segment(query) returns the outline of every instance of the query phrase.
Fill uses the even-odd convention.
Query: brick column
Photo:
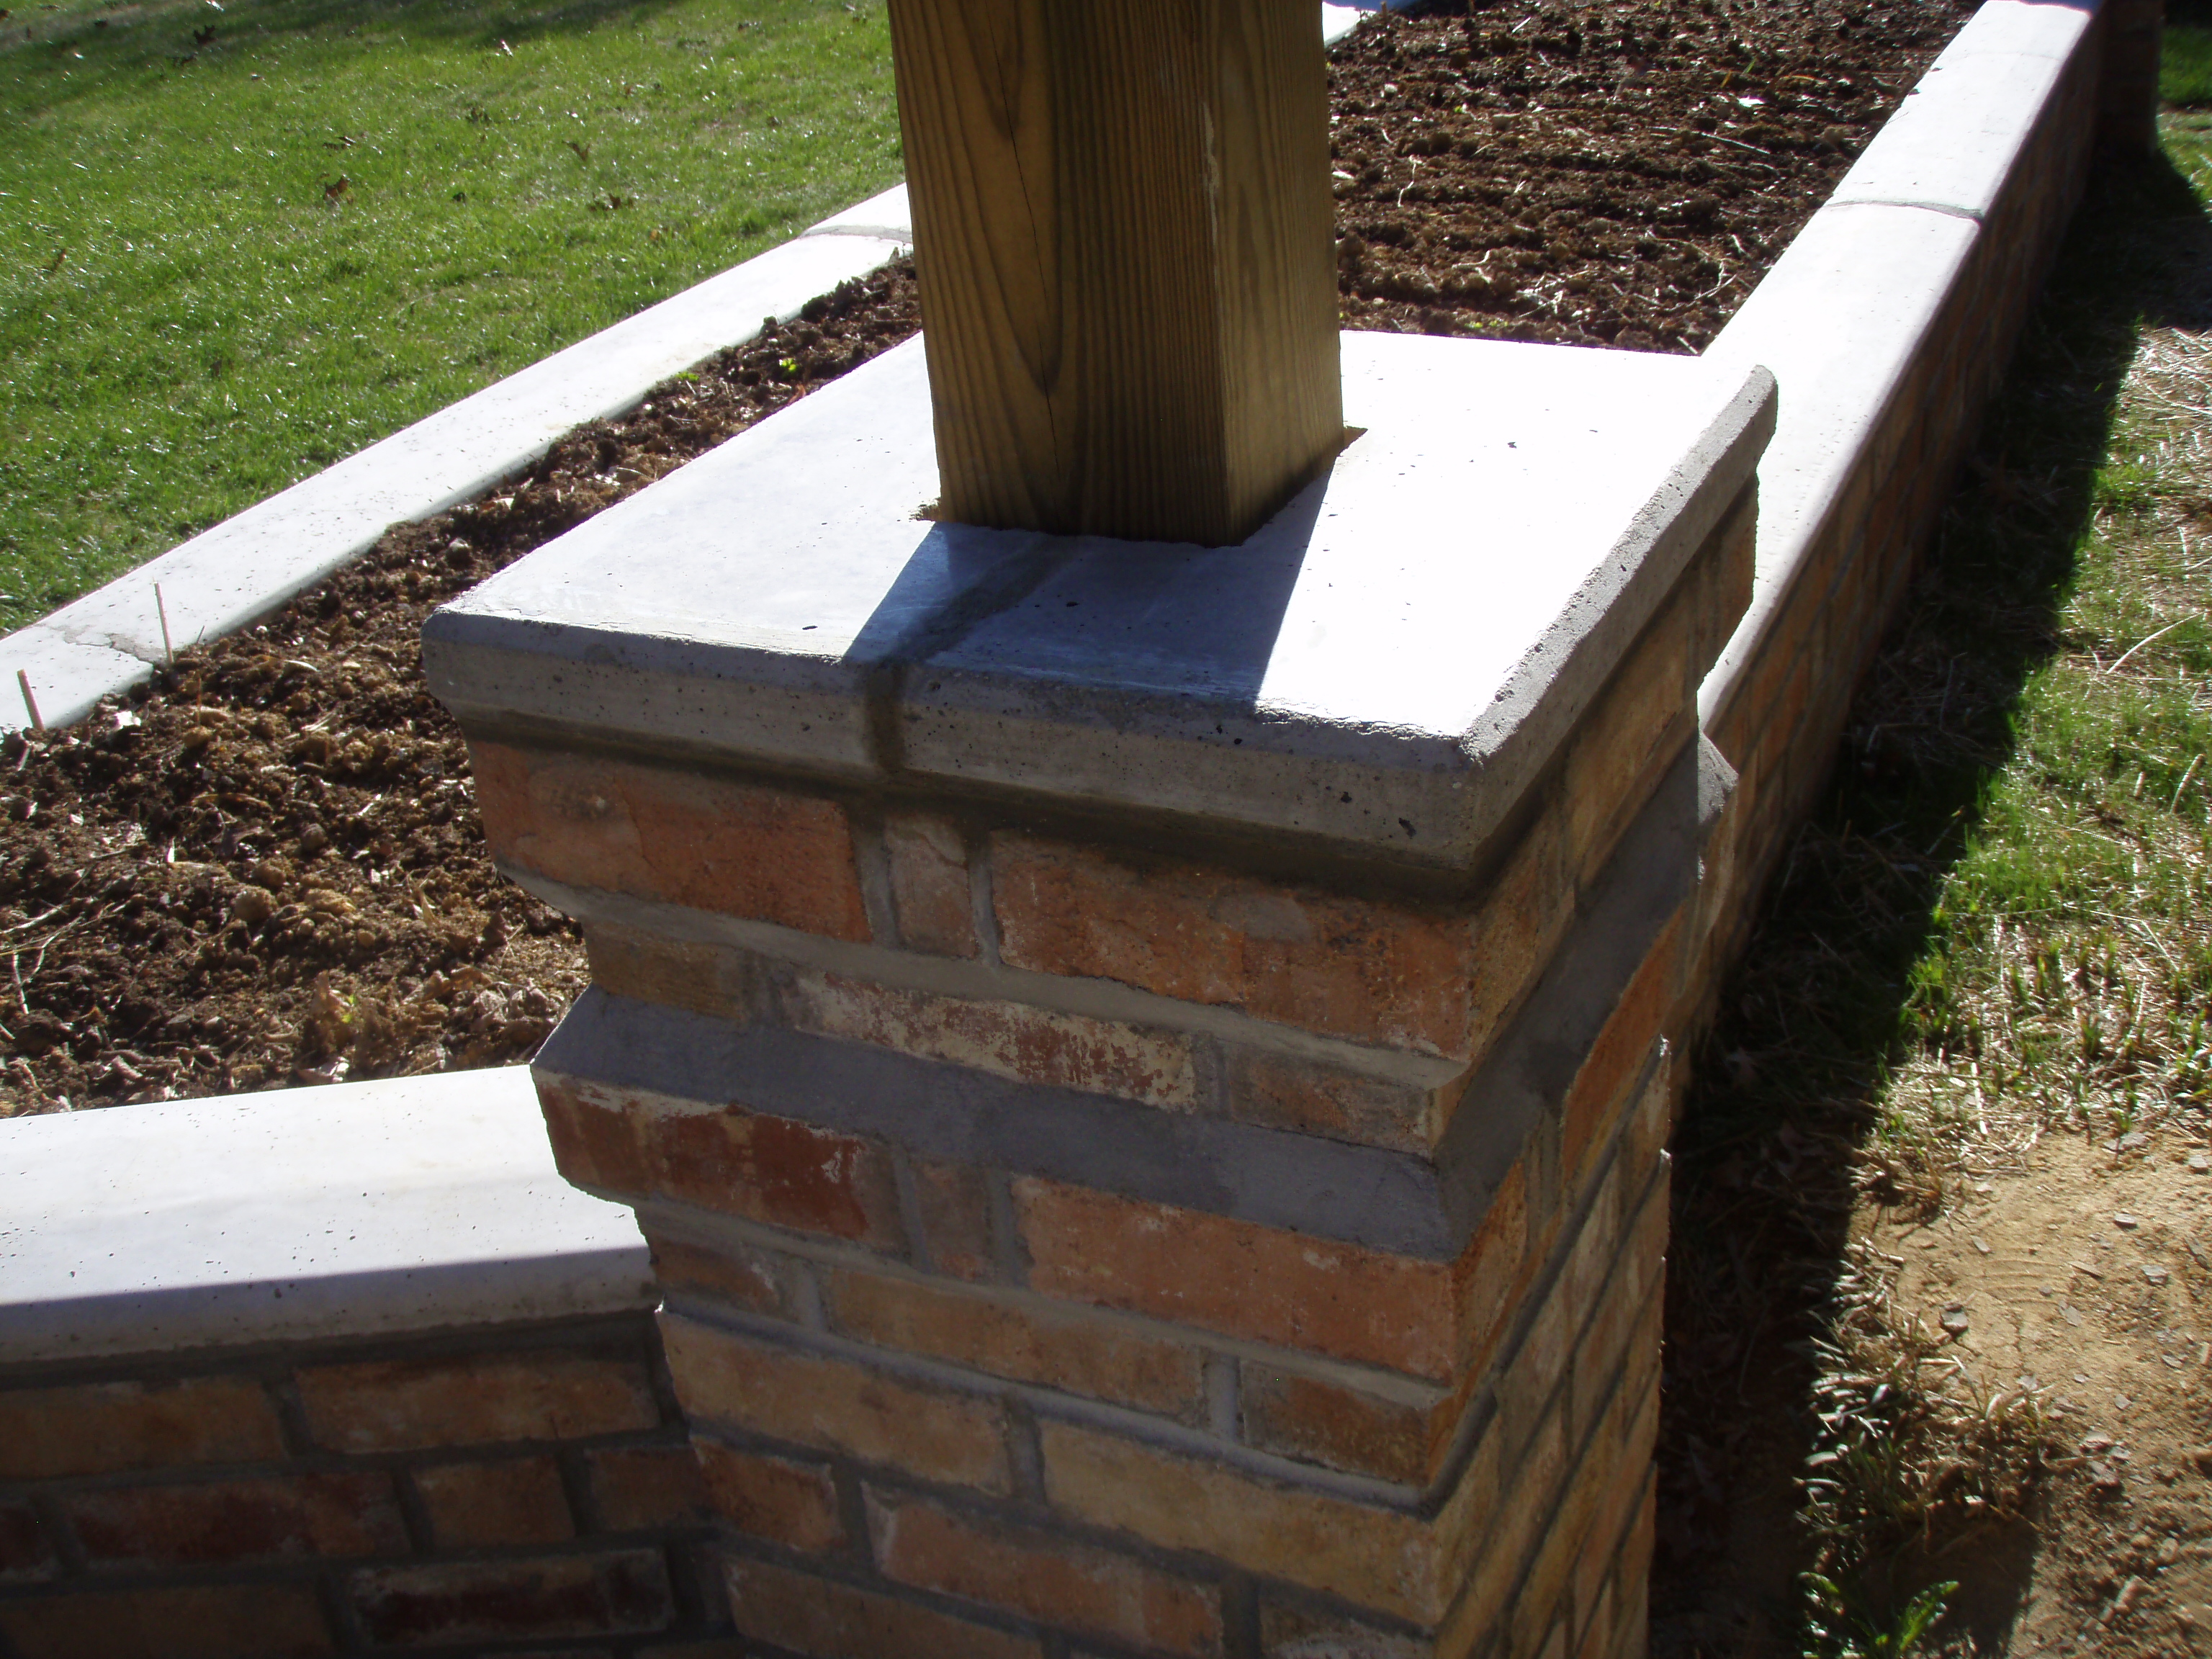
[[[585,920],[594,982],[536,1066],[553,1145],[572,1182],[634,1205],[654,1251],[668,1359],[718,1514],[738,1628],[781,1650],[817,1656],[1638,1654],[1643,1647],[1666,1215],[1667,1018],[1680,997],[1700,833],[1729,780],[1696,735],[1696,687],[1749,597],[1753,465],[1771,421],[1771,380],[1727,386],[1688,361],[1347,336],[1347,405],[1369,434],[1248,544],[1210,552],[916,525],[931,480],[919,354],[894,353],[519,566],[430,624],[429,672],[470,731],[487,830],[503,869]]]

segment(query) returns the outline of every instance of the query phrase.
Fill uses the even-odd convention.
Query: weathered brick
[[[930,1264],[934,1272],[969,1282],[986,1282],[1000,1277],[992,1222],[988,1176],[975,1167],[915,1159],[912,1164],[918,1212]]]
[[[896,1598],[757,1560],[732,1559],[726,1565],[726,1579],[736,1625],[741,1634],[814,1659],[1043,1659],[1038,1643]]]
[[[574,1536],[574,1528],[558,1466],[550,1456],[538,1455],[493,1461],[434,1465],[415,1470],[415,1480],[430,1518],[434,1542],[441,1550],[562,1543]]]
[[[744,1020],[752,1012],[753,994],[747,957],[736,951],[654,933],[617,923],[592,921],[584,927],[587,963],[592,983],[608,993],[714,1018]]]
[[[174,1565],[312,1557],[363,1557],[405,1553],[409,1544],[390,1476],[380,1473],[307,1474],[278,1478],[121,1488],[78,1493],[64,1499],[62,1505],[90,1561],[112,1564]]]
[[[496,858],[565,884],[710,910],[859,943],[869,937],[851,829],[843,808],[828,800],[690,772],[471,741],[471,759],[487,840]]]
[[[1549,1526],[1567,1462],[1561,1415],[1554,1411],[1518,1442],[1494,1421],[1485,1436],[1510,1466],[1497,1499],[1486,1512],[1480,1545],[1462,1562],[1463,1589],[1436,1639],[1439,1653],[1472,1652],[1481,1635],[1498,1626],[1511,1610],[1511,1595],[1534,1549],[1537,1547]]]
[[[739,1425],[755,1432],[896,1468],[921,1478],[1006,1493],[1012,1486],[1001,1407],[994,1401],[909,1382],[840,1358],[777,1348],[664,1311],[660,1323],[669,1365],[688,1417]]]
[[[972,958],[978,953],[967,860],[960,828],[946,820],[926,815],[894,815],[884,825],[884,841],[901,945],[909,949],[942,956]]]
[[[1031,1260],[1031,1284],[1046,1293],[1195,1325],[1208,1329],[1440,1378],[1450,1372],[1455,1344],[1450,1267],[1198,1212],[1025,1177],[1013,1182],[1019,1228]]]
[[[665,1562],[659,1551],[639,1549],[595,1556],[570,1555],[363,1570],[351,1575],[347,1587],[357,1617],[370,1641],[384,1646],[648,1633],[669,1627],[675,1615]]]
[[[734,1241],[721,1241],[709,1247],[675,1239],[644,1228],[657,1283],[663,1291],[709,1296],[746,1311],[781,1317],[789,1316],[781,1265],[767,1253]]]
[[[1526,1165],[1517,1160],[1501,1181],[1484,1218],[1452,1268],[1461,1334],[1458,1363],[1462,1374],[1479,1374],[1515,1317],[1534,1262],[1540,1254],[1531,1249]]]
[[[1436,1659],[1436,1649],[1421,1638],[1397,1634],[1334,1615],[1269,1602],[1261,1607],[1260,1621],[1261,1652],[1264,1659]]]
[[[1695,713],[1691,659],[1698,633],[1700,587],[1694,568],[1679,583],[1576,726],[1566,744],[1563,780],[1571,862],[1584,882],[1595,876],[1664,769],[1693,733]]]
[[[851,1270],[832,1269],[822,1279],[832,1324],[848,1335],[875,1345],[940,1358],[996,1376],[1058,1389],[1196,1422],[1204,1413],[1202,1357],[1190,1346],[1133,1333],[1107,1319],[1071,1310],[1044,1309],[989,1293],[962,1291]]]
[[[793,1549],[818,1552],[845,1547],[845,1523],[837,1517],[837,1488],[826,1463],[801,1463],[798,1459],[745,1451],[702,1437],[696,1443],[709,1508],[738,1531]]]
[[[1230,1054],[1228,1066],[1228,1115],[1240,1121],[1333,1139],[1418,1152],[1429,1152],[1441,1131],[1447,1097],[1455,1101],[1457,1092],[1421,1088],[1328,1066],[1304,1058],[1293,1059],[1240,1046]]]
[[[994,899],[1006,961],[1036,971],[1115,980],[1182,1001],[1240,1008],[1264,1019],[1322,1033],[1468,1059],[1527,986],[1559,921],[1565,881],[1560,825],[1541,817],[1506,863],[1492,892],[1473,914],[1417,908],[1395,901],[1364,899],[1198,866],[1126,859],[1094,848],[1007,832],[993,838]]]
[[[0,1479],[34,1480],[167,1466],[258,1462],[283,1456],[283,1439],[274,1407],[258,1382],[242,1377],[203,1376],[172,1382],[109,1382],[0,1392]]]
[[[27,1503],[0,1503],[0,1583],[35,1582],[51,1577],[58,1565],[56,1554],[34,1510]]]
[[[700,1524],[711,1512],[698,1457],[689,1444],[601,1449],[588,1453],[586,1460],[599,1529],[612,1532],[649,1530]]]
[[[902,1243],[893,1166],[887,1148],[872,1140],[747,1109],[738,1103],[708,1108],[541,1073],[538,1081],[560,1167],[570,1179],[618,1192],[661,1196],[758,1222],[894,1249]]]
[[[1222,1624],[1218,1590],[1152,1569],[1132,1558],[1036,1531],[984,1522],[920,1499],[906,1499],[869,1492],[868,1515],[877,1559],[884,1575],[900,1583],[1023,1614],[1069,1631],[1105,1638],[1146,1650],[1202,1658],[1221,1651]]]
[[[349,1454],[402,1451],[489,1443],[568,1439],[657,1427],[659,1413],[641,1364],[550,1349],[455,1359],[374,1361],[303,1370],[296,1377],[311,1432],[318,1444]]]
[[[258,1583],[60,1594],[0,1602],[0,1631],[24,1659],[234,1659],[249,1653],[256,1659],[316,1659],[336,1651],[314,1590],[309,1585]]]
[[[1561,1162],[1571,1188],[1589,1155],[1604,1144],[1620,1112],[1634,1103],[1630,1091],[1658,1040],[1679,994],[1688,910],[1679,908],[1651,947],[1577,1071],[1563,1107]]]
[[[829,974],[799,973],[786,986],[781,1003],[785,1019],[794,1030],[880,1047],[1042,1085],[1117,1097],[1183,1110],[1194,1104],[1196,1087],[1191,1043],[1187,1036],[1012,1002],[941,996]]]
[[[1260,1574],[1336,1595],[1388,1614],[1427,1622],[1443,1610],[1447,1565],[1437,1528],[1409,1515],[1267,1480],[1209,1461],[1187,1459],[1120,1437],[1048,1420],[1039,1425],[1048,1497],[1054,1510],[1079,1522],[1126,1531],[1160,1547],[1200,1553]]]
[[[1240,1366],[1243,1438],[1255,1446],[1325,1466],[1413,1486],[1425,1486],[1436,1472],[1459,1416],[1450,1395],[1442,1390],[1402,1386],[1385,1392],[1356,1387],[1340,1380],[1284,1370],[1248,1358]]]

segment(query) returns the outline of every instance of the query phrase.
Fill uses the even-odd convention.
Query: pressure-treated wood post
[[[894,54],[915,227],[945,520],[996,526],[1221,544],[1244,538],[1336,452],[1342,436],[1325,59],[1312,0],[890,0]]]

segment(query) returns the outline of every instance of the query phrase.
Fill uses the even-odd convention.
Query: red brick
[[[934,1272],[969,1282],[984,1282],[999,1278],[988,1179],[981,1170],[970,1167],[916,1159],[912,1165],[921,1223],[931,1265]]]
[[[726,1578],[737,1627],[742,1634],[815,1659],[1043,1659],[1037,1643],[896,1598],[758,1561],[733,1559],[726,1565]]]
[[[489,1443],[567,1439],[659,1427],[659,1411],[642,1366],[635,1362],[547,1350],[456,1359],[366,1362],[302,1370],[297,1379],[311,1431],[318,1444],[349,1454],[399,1451]]]
[[[723,1241],[710,1248],[672,1239],[648,1230],[645,1231],[656,1279],[662,1291],[709,1296],[747,1311],[780,1317],[789,1316],[779,1265],[769,1254],[732,1241]]]
[[[702,1474],[708,1504],[713,1512],[738,1531],[800,1551],[819,1553],[842,1548],[848,1538],[839,1516],[834,1480],[827,1465],[741,1450],[703,1437],[696,1442],[697,1465]]]
[[[435,1545],[441,1550],[561,1543],[574,1536],[574,1529],[558,1465],[550,1456],[538,1455],[485,1462],[436,1465],[416,1469],[414,1476],[429,1516]]]
[[[1019,1226],[1032,1261],[1031,1285],[1048,1294],[1153,1316],[1220,1332],[1440,1378],[1449,1376],[1455,1346],[1450,1267],[1217,1216],[1025,1177],[1013,1182]]]
[[[641,1531],[700,1524],[710,1515],[706,1486],[696,1455],[689,1444],[597,1449],[586,1455],[586,1460],[601,1531]]]
[[[352,1574],[348,1589],[363,1630],[372,1642],[382,1645],[412,1645],[653,1632],[668,1627],[675,1617],[664,1559],[657,1550],[633,1550],[593,1557],[568,1555],[472,1564],[448,1564],[367,1570]]]
[[[1241,1048],[1231,1052],[1228,1072],[1228,1114],[1241,1121],[1332,1139],[1422,1153],[1431,1151],[1444,1121],[1445,1091],[1422,1088],[1327,1066],[1304,1058],[1293,1059]]]
[[[769,1224],[896,1249],[902,1241],[892,1164],[886,1149],[875,1141],[729,1105],[700,1108],[574,1079],[553,1079],[540,1074],[539,1087],[562,1172],[581,1184],[631,1194],[651,1194]],[[579,1171],[587,1170],[602,1173],[597,1181]]]
[[[1679,993],[1687,908],[1676,910],[1624,992],[1578,1070],[1564,1103],[1561,1158],[1571,1191],[1589,1155],[1602,1145],[1621,1111],[1634,1103],[1630,1092],[1657,1041]]]
[[[1358,1388],[1339,1380],[1283,1370],[1249,1358],[1240,1366],[1243,1437],[1252,1445],[1309,1462],[1412,1486],[1425,1486],[1436,1473],[1459,1419],[1451,1396],[1439,1390],[1407,1388],[1386,1393]]]
[[[0,1601],[0,1631],[24,1659],[316,1659],[336,1651],[316,1595],[308,1585],[260,1583],[40,1595],[34,1600]]]
[[[1194,1104],[1196,1088],[1191,1040],[1183,1036],[1007,1001],[957,998],[907,990],[831,974],[796,974],[781,1000],[785,1019],[794,1029],[840,1040],[864,1043],[1041,1085],[1117,1097],[1180,1109]]]
[[[901,944],[906,948],[942,956],[973,958],[978,952],[966,855],[959,827],[945,820],[928,816],[895,816],[885,822],[884,839]]]
[[[57,1565],[57,1558],[34,1510],[24,1503],[0,1503],[0,1583],[32,1582],[51,1577]]]
[[[1510,860],[1494,891],[1475,915],[1415,908],[1394,901],[1368,900],[1196,866],[1124,860],[1096,849],[1007,833],[993,839],[994,894],[1004,957],[1011,964],[1044,972],[1115,980],[1179,1000],[1243,1009],[1259,1018],[1322,1033],[1468,1059],[1540,965],[1541,946],[1559,923],[1563,886],[1559,825],[1543,818]]]
[[[898,1582],[1023,1614],[1066,1630],[1106,1638],[1148,1651],[1201,1658],[1221,1651],[1222,1624],[1218,1591],[1150,1569],[1134,1559],[1038,1532],[985,1523],[918,1499],[902,1500],[869,1493],[869,1522],[878,1565],[886,1576]]]
[[[100,1382],[0,1392],[0,1479],[34,1480],[167,1466],[268,1461],[283,1455],[282,1434],[274,1408],[259,1383],[241,1377],[204,1376],[172,1382]]]
[[[311,1474],[283,1478],[114,1489],[76,1494],[64,1500],[63,1507],[88,1558],[94,1562],[171,1565],[320,1557],[360,1557],[404,1553],[409,1545],[390,1477],[381,1473]]]
[[[496,858],[563,883],[758,920],[855,942],[869,938],[851,830],[845,811],[832,801],[693,773],[474,741],[470,747],[487,840]]]
[[[877,1346],[933,1356],[1000,1376],[1058,1389],[1196,1422],[1203,1414],[1203,1361],[1194,1347],[1130,1331],[1096,1315],[1022,1304],[1009,1298],[849,1270],[826,1271],[823,1284],[832,1323],[843,1333]]]
[[[840,1358],[775,1347],[664,1311],[660,1322],[668,1363],[687,1417],[734,1425],[770,1437],[896,1468],[921,1478],[1003,1492],[1012,1490],[1003,1417],[997,1401],[901,1379]]]
[[[1531,1249],[1525,1164],[1516,1161],[1501,1182],[1484,1218],[1453,1267],[1461,1339],[1458,1363],[1463,1374],[1478,1374],[1518,1311],[1532,1267],[1542,1253]]]

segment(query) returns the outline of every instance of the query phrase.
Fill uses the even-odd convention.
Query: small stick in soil
[[[19,687],[33,726],[36,732],[42,733],[46,730],[32,691],[26,671],[19,669],[18,675]]]
[[[154,589],[164,648],[165,668],[173,669],[173,653],[169,626],[166,613],[166,608],[160,584],[155,583]]]

